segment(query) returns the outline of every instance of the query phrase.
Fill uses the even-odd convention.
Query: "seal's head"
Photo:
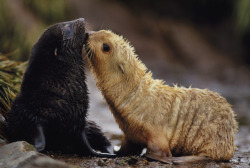
[[[40,38],[35,45],[32,50],[30,61],[29,60],[30,63],[35,59],[39,61],[43,62],[47,60],[51,62],[51,61],[55,60],[66,61],[71,57],[81,57],[82,47],[87,35],[85,32],[85,22],[83,18],[67,22],[63,22],[53,25],[46,30]]]
[[[82,48],[87,36],[85,29],[85,22],[83,18],[81,18],[76,20],[65,22],[58,23],[49,27],[42,35],[36,43],[32,49],[27,70],[24,77],[22,88],[24,89],[31,90],[31,87],[35,89],[41,85],[43,81],[53,80],[53,81],[59,78],[58,76],[61,75],[64,79],[69,70],[73,70],[78,71],[73,68],[78,68],[78,67],[83,69]],[[30,83],[28,85],[24,83]]]
[[[114,78],[114,74],[118,79],[120,75],[123,79],[125,76],[133,76],[136,74],[144,74],[146,70],[145,65],[138,59],[136,53],[135,55],[134,47],[131,46],[128,41],[121,36],[118,35],[109,30],[102,30],[97,32],[90,32],[85,48],[88,56],[88,60],[93,71],[95,75],[100,76],[107,75],[105,76],[112,75]]]

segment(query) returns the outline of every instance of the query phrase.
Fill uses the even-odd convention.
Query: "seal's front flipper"
[[[128,139],[125,135],[125,133],[122,138],[122,142],[121,147],[118,151],[114,152],[119,156],[123,156],[134,155],[141,155],[142,151],[144,147],[144,146],[138,143],[132,141]]]
[[[150,160],[158,161],[169,164],[180,164],[191,163],[206,162],[211,161],[208,157],[204,156],[190,156],[174,157],[166,157],[157,155],[153,153],[147,153],[145,156]]]
[[[37,151],[40,152],[44,151],[45,147],[46,144],[45,139],[43,128],[41,125],[37,125],[36,130],[37,128],[37,134],[35,138],[34,139],[34,145]]]
[[[109,141],[104,135],[99,126],[98,126],[93,122],[88,120],[86,121],[85,130],[86,136],[89,143],[92,148],[101,152],[108,153],[114,153],[113,147],[111,143]]]
[[[211,159],[205,156],[197,156],[193,155],[195,156],[190,156],[174,157],[170,159],[172,159],[174,164],[180,164],[191,163],[206,162],[211,161]]]
[[[147,147],[147,151],[145,155],[148,158],[152,160],[160,161],[165,163],[172,164],[172,162],[171,157],[172,159],[172,154],[168,144],[167,143],[163,143],[163,141],[161,141],[158,139],[153,139],[149,141],[148,142]]]
[[[112,158],[117,156],[115,154],[105,153],[95,152],[97,151],[93,150],[88,141],[88,138],[87,140],[85,129],[83,132],[82,130],[81,136],[83,145],[87,147],[85,148],[89,151],[85,151],[91,154],[93,156],[101,157],[105,157]]]

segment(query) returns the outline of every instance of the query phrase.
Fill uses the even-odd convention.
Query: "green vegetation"
[[[24,32],[26,30],[21,30],[20,26],[15,24],[15,22],[13,22],[13,19],[11,13],[10,13],[5,0],[0,0],[0,45],[0,52],[4,53],[8,53],[12,52],[13,53],[12,56],[19,57],[21,57],[18,55],[28,55],[30,47],[27,43],[25,39]]]
[[[7,57],[0,54],[0,114],[3,114],[1,115],[6,116],[6,114],[9,110],[12,103],[17,93],[19,92],[23,74],[27,64],[27,62],[21,63],[23,62],[18,62],[9,60]]]
[[[23,0],[24,5],[31,10],[34,15],[45,23],[48,24],[52,24],[56,22],[64,21],[70,19],[70,14],[71,14],[70,10],[70,6],[69,1],[63,0]]]
[[[237,27],[241,33],[245,33],[246,31],[250,31],[250,1],[248,0],[238,0],[236,4],[236,17]]]

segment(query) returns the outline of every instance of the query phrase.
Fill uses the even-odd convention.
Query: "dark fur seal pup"
[[[84,156],[89,155],[95,156],[110,157],[115,156],[107,153],[99,153],[93,150],[91,147],[102,152],[108,152],[107,148],[111,145],[107,139],[96,124],[86,120],[86,116],[89,102],[87,87],[85,81],[84,63],[82,57],[82,49],[84,41],[87,36],[85,32],[85,25],[84,18],[72,21],[55,24],[46,30],[32,49],[29,63],[22,82],[20,94],[16,98],[8,115],[7,122],[8,125],[6,131],[7,139],[11,142],[20,140],[24,140],[34,145],[37,150],[41,152],[48,150],[59,150],[65,153],[77,153]]]

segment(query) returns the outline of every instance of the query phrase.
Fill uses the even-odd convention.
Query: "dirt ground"
[[[154,167],[159,167],[174,168],[172,167],[179,168],[183,168],[181,167],[190,168],[216,168],[221,167],[225,168],[238,167],[250,167],[249,154],[248,152],[248,158],[236,157],[230,162],[229,163],[223,162],[219,163],[213,162],[206,163],[190,164],[174,165],[157,162],[152,161],[152,162],[148,161],[143,157],[135,156],[125,157],[112,159],[102,158],[90,158],[92,159],[86,158],[70,157],[58,156],[54,156],[56,159],[65,161],[67,163],[75,165],[82,167],[143,167],[147,168]]]
[[[189,168],[216,168],[220,167],[224,168],[243,167],[245,168],[250,167],[250,152],[236,152],[234,158],[232,158],[230,162],[209,162],[205,163],[189,164],[174,165],[170,164],[166,164],[158,162],[153,161],[149,161],[144,157],[137,156],[121,157],[116,158],[112,159],[108,158],[82,158],[77,156],[73,156],[54,154],[53,154],[48,155],[55,159],[63,161],[69,164],[75,165],[81,167],[143,167],[147,168],[154,167],[159,167],[174,168],[172,167],[179,168],[184,168],[182,167]]]
[[[147,160],[144,156],[134,156],[122,157],[112,158],[80,157],[76,155],[66,155],[55,153],[47,153],[47,155],[55,159],[63,161],[69,164],[74,165],[81,167],[141,167],[150,168],[154,167],[154,168],[158,167],[175,168],[220,168],[218,167],[227,168],[246,168],[250,167],[250,128],[247,126],[241,126],[236,136],[236,144],[237,148],[233,158],[228,162],[210,162],[191,164],[187,164],[175,165],[167,164],[155,161],[151,161]],[[106,136],[110,137],[111,143],[115,146],[115,150],[120,145],[121,139],[121,131],[119,134],[119,128],[111,118],[105,118],[108,122],[104,128],[113,130],[113,134],[109,132],[105,131]],[[94,119],[91,116],[89,117]],[[105,113],[110,111],[106,111]],[[105,108],[102,109],[105,110]],[[101,125],[102,126],[106,124]]]

